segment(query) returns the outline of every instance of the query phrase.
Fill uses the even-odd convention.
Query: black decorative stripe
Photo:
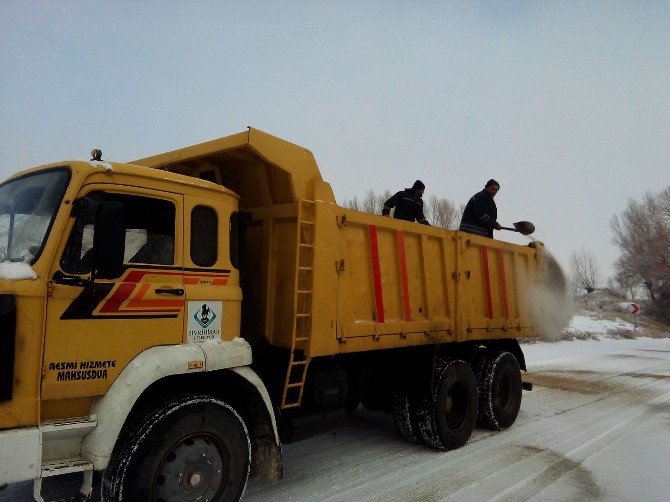
[[[184,272],[196,272],[205,273],[209,272],[212,273],[231,273],[230,269],[223,269],[201,268],[183,268]]]
[[[128,314],[94,315],[93,313],[103,300],[110,294],[116,283],[97,283],[83,287],[82,291],[71,303],[60,317],[61,320],[124,319],[162,319],[177,318],[180,314]],[[183,269],[179,267],[155,265],[148,266],[143,264],[139,265],[126,264],[124,267],[124,274],[132,270],[168,270],[203,273],[230,273],[230,269],[215,269],[187,268]],[[120,283],[124,279],[119,279]]]
[[[91,286],[84,287],[78,297],[72,302],[61,316],[60,320],[90,319],[94,319],[93,312],[104,298],[108,295],[115,285],[114,283],[97,283]]]
[[[170,313],[162,314],[124,314],[102,315],[93,315],[93,313],[98,306],[109,294],[115,285],[114,283],[97,283],[93,286],[85,287],[77,298],[72,302],[61,316],[60,320],[93,320],[116,319],[168,319],[177,318],[179,314]]]
[[[182,270],[182,267],[171,265],[154,265],[136,264],[130,263],[128,264],[124,264],[123,269],[124,272],[130,270],[142,270],[146,269],[153,270],[173,270],[178,271]]]
[[[175,266],[165,265],[155,265],[135,264],[129,263],[131,264],[124,264],[123,268],[123,272],[127,272],[129,270],[169,270],[189,272],[200,272],[223,273],[230,273],[230,269],[197,268],[188,268]]]
[[[16,328],[16,310],[14,296],[7,294],[2,294],[0,297],[0,402],[5,401],[11,401],[13,396],[14,375]]]
[[[150,314],[127,315],[101,315],[91,316],[90,319],[98,320],[113,319],[166,319],[177,318],[180,314],[164,314],[166,315]]]

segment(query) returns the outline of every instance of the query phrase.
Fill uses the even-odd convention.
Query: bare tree
[[[431,223],[431,225],[450,230],[457,228],[462,214],[462,207],[458,208],[453,202],[445,198],[440,198],[434,195],[428,199],[428,200],[424,207],[425,216]]]
[[[376,214],[381,214],[381,207],[378,208],[378,197],[376,193],[372,190],[368,190],[365,197],[362,202],[361,210],[365,212]]]
[[[613,277],[608,278],[607,286],[612,294],[624,300],[635,300],[635,295],[637,288],[640,283],[639,279],[623,270],[617,271]]]
[[[349,200],[343,200],[342,206],[348,209],[350,209],[360,211],[361,207],[358,200],[356,196],[354,196],[353,199]]]
[[[460,221],[465,206],[461,205],[457,207],[453,202],[445,198],[441,198],[433,195],[424,204],[424,214],[432,225],[446,229],[456,229]],[[389,190],[385,190],[382,194],[378,194],[372,190],[368,190],[364,198],[360,201],[356,196],[349,200],[344,200],[342,205],[347,208],[381,215],[384,203],[393,195]]]
[[[613,242],[621,249],[622,254],[617,261],[616,266],[619,273],[635,278],[644,286],[650,300],[652,312],[670,320],[670,186],[657,194],[647,193],[641,201],[629,200],[626,209],[619,215],[614,216],[611,223],[614,234]]]
[[[387,190],[381,194],[377,194],[373,190],[369,190],[361,201],[355,196],[349,200],[343,199],[342,206],[349,209],[377,214],[381,214],[384,202],[390,198],[392,194]]]
[[[601,280],[600,270],[595,256],[592,251],[583,246],[581,249],[572,253],[570,257],[570,267],[572,279],[575,286],[585,290],[588,294],[594,292]]]

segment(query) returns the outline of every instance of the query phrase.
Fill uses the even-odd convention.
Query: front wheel
[[[103,475],[103,499],[107,501],[133,501],[138,500],[158,502],[197,501],[236,501],[241,498],[248,478],[250,463],[250,444],[248,432],[242,419],[229,404],[209,396],[188,395],[175,398],[157,404],[124,431]]]

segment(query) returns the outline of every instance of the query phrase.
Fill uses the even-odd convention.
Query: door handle
[[[184,294],[184,289],[178,288],[157,288],[156,290],[155,288],[155,293],[160,294],[172,295],[177,296],[183,296]]]

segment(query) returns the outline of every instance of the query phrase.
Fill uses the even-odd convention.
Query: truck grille
[[[16,324],[16,311],[14,295],[2,294],[0,296],[0,401],[11,401],[13,393],[13,380],[15,352]]]

